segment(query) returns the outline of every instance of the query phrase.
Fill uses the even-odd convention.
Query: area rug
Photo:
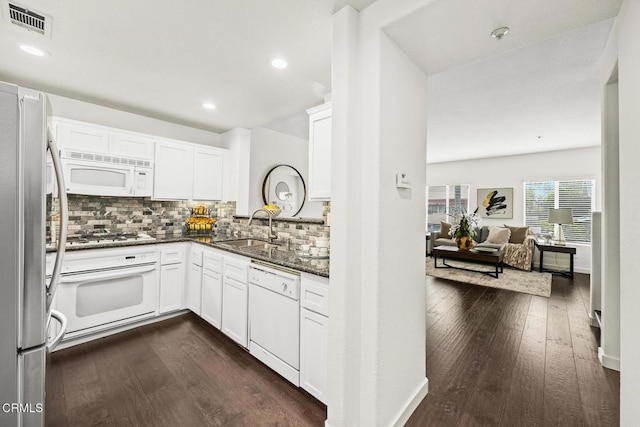
[[[455,281],[483,286],[508,290],[546,297],[550,297],[551,291],[552,273],[541,273],[533,271],[529,272],[515,269],[505,266],[504,271],[497,279],[482,273],[460,270],[452,268],[434,268],[434,261],[432,257],[426,257],[426,274],[430,276]],[[481,270],[494,271],[494,266],[486,266],[479,264],[472,264],[451,260],[447,260],[447,264]],[[437,263],[440,267],[441,260]]]

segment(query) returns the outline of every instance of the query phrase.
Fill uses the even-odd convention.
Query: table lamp
[[[548,223],[554,224],[558,224],[558,228],[557,239],[554,244],[560,245],[564,245],[566,244],[563,231],[562,224],[573,224],[572,212],[571,208],[560,208],[558,209],[549,209]]]

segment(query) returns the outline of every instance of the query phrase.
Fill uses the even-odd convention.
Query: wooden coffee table
[[[499,273],[503,273],[503,254],[499,249],[494,252],[483,252],[472,249],[464,251],[458,250],[457,247],[449,246],[438,246],[433,249],[434,263],[434,268],[452,268],[486,274],[495,278],[499,278]],[[447,264],[447,260],[455,260],[487,265],[491,265],[495,266],[495,271],[485,271],[462,267],[454,266]],[[442,265],[438,267],[438,258],[442,258]]]

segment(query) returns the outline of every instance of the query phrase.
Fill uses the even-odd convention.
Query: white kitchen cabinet
[[[208,322],[217,328],[221,330],[222,318],[222,296],[223,292],[222,287],[222,262],[223,256],[216,251],[205,249],[203,252],[203,273],[202,290],[201,317]]]
[[[154,140],[146,137],[140,136],[136,134],[122,133],[113,133],[111,136],[111,151],[113,155],[130,158],[153,161],[154,155]]]
[[[185,297],[186,303],[186,307],[200,316],[201,315],[201,311],[203,272],[203,254],[204,248],[200,245],[194,243],[191,245],[189,253],[189,270],[186,285],[186,292]]]
[[[319,400],[326,404],[328,337],[328,325],[329,279],[304,273],[301,276],[301,289],[300,362],[300,386]]]
[[[154,185],[153,197],[156,199],[167,200],[185,200],[190,198],[193,182],[193,146],[186,144],[181,144],[168,141],[157,141],[155,148]]]
[[[185,279],[184,259],[185,253],[185,244],[170,244],[160,246],[160,283],[158,312],[161,314],[182,309],[182,300],[183,286]]]
[[[108,129],[78,122],[57,120],[56,124],[57,132],[57,144],[60,149],[76,150],[84,152],[103,154],[109,154],[110,147],[109,142],[110,133]]]
[[[248,267],[250,263],[249,258],[229,254],[225,254],[223,261],[223,288],[222,321],[222,332],[244,347],[248,347]]]
[[[223,164],[224,158],[222,152],[218,149],[203,146],[194,148],[193,171],[193,189],[192,200],[222,200],[223,184]]]
[[[223,285],[223,302],[222,325],[222,332],[247,349],[248,343],[248,284],[240,282],[234,279],[225,277]]]
[[[332,126],[332,107],[331,103],[327,103],[308,110],[309,118],[309,165],[308,188],[308,199],[311,201],[325,201],[330,200],[331,194],[331,158]]]

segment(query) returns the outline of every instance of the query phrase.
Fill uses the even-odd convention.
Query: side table
[[[563,245],[545,244],[534,241],[535,245],[538,249],[540,253],[539,268],[540,272],[546,271],[562,275],[573,279],[574,271],[574,256],[576,253],[576,247],[572,246]],[[569,272],[553,270],[546,270],[543,268],[544,252],[565,253],[569,254],[570,260],[570,267]]]

